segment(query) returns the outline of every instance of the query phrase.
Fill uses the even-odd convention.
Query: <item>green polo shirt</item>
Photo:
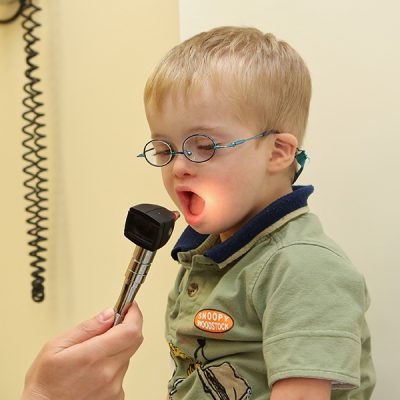
[[[270,398],[272,385],[278,380],[294,377],[318,378],[332,381],[332,400],[362,400],[370,398],[375,382],[375,376],[371,356],[370,337],[365,318],[369,300],[364,280],[341,249],[325,235],[317,217],[308,211],[307,199],[313,187],[294,187],[293,192],[270,205],[225,242],[220,243],[217,235],[200,235],[188,227],[173,251],[173,256],[181,265],[174,288],[169,295],[166,318],[166,337],[170,347],[174,371],[168,387],[170,399],[200,400],[204,399],[238,399],[265,400]]]

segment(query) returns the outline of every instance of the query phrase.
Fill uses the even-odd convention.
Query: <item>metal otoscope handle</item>
[[[175,221],[179,216],[179,212],[172,212],[160,206],[151,204],[141,204],[130,208],[126,220],[124,232],[125,236],[136,245],[132,258],[126,271],[124,283],[118,300],[114,308],[116,313],[114,325],[121,323],[125,316],[141,285],[144,281],[157,250],[163,246],[169,239],[173,231]]]

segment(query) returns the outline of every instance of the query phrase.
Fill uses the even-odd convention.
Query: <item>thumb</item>
[[[57,347],[56,352],[60,351],[86,341],[93,337],[103,334],[113,326],[115,312],[113,308],[109,308],[94,317],[81,323],[69,331],[58,337],[53,340],[52,347]]]

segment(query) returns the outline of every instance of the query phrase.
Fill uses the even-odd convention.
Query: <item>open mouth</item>
[[[195,193],[191,191],[179,191],[177,192],[186,213],[190,213],[192,215],[197,216],[201,214],[204,209],[205,205],[205,203],[204,199]]]

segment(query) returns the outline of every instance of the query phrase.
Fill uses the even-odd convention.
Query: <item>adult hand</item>
[[[24,391],[21,400],[124,400],[124,392],[122,387],[123,379],[127,370],[131,356],[135,353],[143,340],[142,333],[142,315],[135,301],[130,308],[122,324],[112,327],[114,318],[114,309],[109,309],[95,317],[80,324],[70,331],[49,341],[39,353],[26,375]]]

